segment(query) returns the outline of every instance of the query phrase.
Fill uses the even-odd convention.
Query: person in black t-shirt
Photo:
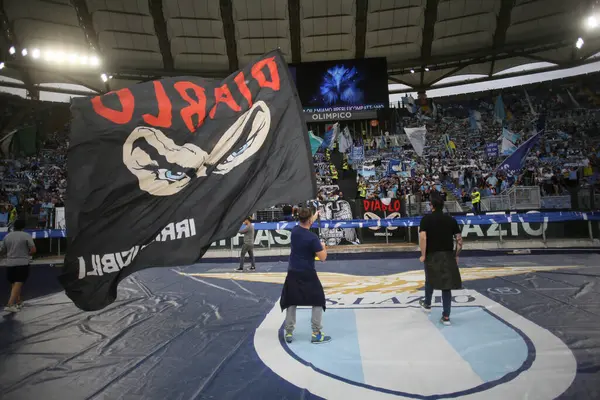
[[[419,239],[421,254],[420,261],[425,263],[425,299],[418,302],[427,311],[431,311],[431,301],[434,290],[442,290],[443,312],[441,322],[445,325],[450,325],[451,295],[451,289],[462,289],[462,282],[458,265],[458,256],[462,248],[462,238],[458,224],[453,217],[443,214],[444,200],[436,194],[431,200],[433,210],[432,214],[424,216],[421,221]],[[454,248],[454,240],[455,236],[457,243],[456,252]]]

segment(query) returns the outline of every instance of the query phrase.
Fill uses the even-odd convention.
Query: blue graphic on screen
[[[362,79],[362,76],[354,66],[350,68],[343,65],[335,65],[327,70],[323,76],[321,84],[319,88],[321,101],[315,99],[315,102],[328,106],[332,106],[340,103],[351,104],[359,104],[363,102],[364,96],[363,91],[357,86]]]
[[[305,63],[295,65],[296,80],[295,82],[304,111],[308,113],[323,112],[335,112],[362,111],[382,109],[388,105],[387,66],[385,58],[369,58],[371,59],[339,60]]]

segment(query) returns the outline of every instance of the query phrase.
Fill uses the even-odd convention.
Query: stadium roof
[[[596,0],[267,0],[0,0],[0,20],[3,30],[0,46],[5,67],[0,74],[25,83],[4,83],[0,85],[25,88],[35,94],[35,84],[66,83],[81,85],[97,92],[119,89],[141,81],[176,75],[224,76],[274,48],[280,48],[290,63],[370,57],[387,57],[389,83],[407,85],[398,91],[426,90],[437,83],[439,87],[461,84],[457,81],[443,85],[442,79],[459,75],[481,75],[481,80],[496,79],[501,71],[524,64],[546,62],[544,71],[571,67],[598,60],[593,58],[600,50],[600,29],[586,30],[583,22],[594,10]],[[96,55],[101,61],[97,67],[85,66],[67,57],[76,54]],[[586,42],[580,50],[574,46],[579,36]],[[36,60],[32,56],[33,48],[41,50]],[[99,77],[103,73],[112,78],[105,82]],[[8,53],[13,45],[16,50],[14,56]],[[26,57],[21,54],[23,48],[29,49]],[[66,89],[44,89],[52,92]]]

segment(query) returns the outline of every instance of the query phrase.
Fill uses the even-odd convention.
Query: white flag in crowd
[[[517,148],[518,147],[505,137],[503,137],[502,140],[502,155],[511,155]]]
[[[334,123],[332,128],[333,132],[333,137],[329,145],[329,149],[332,150],[333,150],[335,142],[337,141],[340,135],[339,123],[335,122],[337,123]]]
[[[422,156],[424,149],[426,141],[426,135],[427,131],[425,126],[421,127],[413,128],[404,128],[406,134],[416,153],[420,156]]]

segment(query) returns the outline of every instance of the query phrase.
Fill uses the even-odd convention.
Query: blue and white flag
[[[320,148],[323,149],[333,149],[334,143],[335,143],[336,133],[334,128],[335,124],[325,133],[325,136],[321,144]]]
[[[502,140],[502,155],[507,156],[512,154],[516,151],[517,147],[516,145],[505,137],[503,137]]]
[[[403,99],[404,104],[405,104],[408,111],[413,114],[417,113],[418,109],[418,108],[412,96],[405,96]]]
[[[387,172],[387,176],[398,175],[402,170],[402,164],[401,160],[396,160],[392,159],[390,160],[389,160]]]
[[[520,146],[508,157],[501,163],[497,170],[505,172],[507,175],[512,176],[518,175],[523,168],[527,157],[532,148],[538,143],[543,131],[539,131],[532,137],[525,142]]]
[[[470,110],[469,115],[470,113],[470,124],[471,130],[476,131],[482,130],[481,129],[481,113],[478,111],[474,110]]]
[[[503,128],[503,133],[502,137],[505,139],[509,140],[511,143],[516,144],[521,137],[522,136],[518,133],[511,132],[511,131],[505,128]]]
[[[341,153],[346,153],[351,149],[353,142],[350,132],[348,127],[346,126],[340,134],[338,138],[338,148]]]
[[[323,139],[315,135],[314,135],[312,131],[308,131],[311,148],[312,155],[314,156],[314,155],[322,145]]]
[[[503,102],[501,95],[497,95],[499,96],[496,98],[494,110],[494,115],[495,121],[502,123],[505,119],[506,117],[505,110]]]

